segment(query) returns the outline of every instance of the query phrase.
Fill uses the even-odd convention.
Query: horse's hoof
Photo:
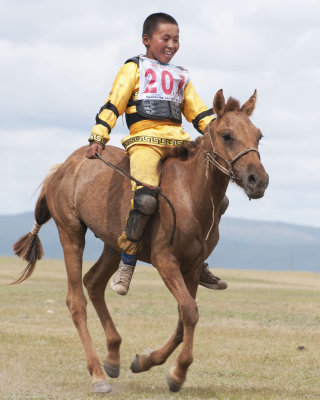
[[[107,380],[101,380],[103,381],[98,381],[92,384],[92,392],[95,393],[107,393],[112,392],[112,388],[110,384],[109,384]]]
[[[131,364],[130,368],[133,373],[138,373],[143,372],[139,367],[138,361],[139,359],[139,355],[137,354]]]
[[[108,376],[112,378],[116,378],[119,377],[120,373],[120,366],[112,366],[105,361],[104,361],[103,365],[104,369]]]
[[[176,392],[180,391],[181,388],[183,384],[184,383],[180,383],[176,381],[169,375],[167,375],[166,380],[167,383],[170,391],[172,392]]]

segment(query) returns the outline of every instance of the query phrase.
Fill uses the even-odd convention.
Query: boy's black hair
[[[178,26],[178,24],[176,20],[171,16],[165,13],[159,12],[161,13],[155,13],[148,16],[144,22],[142,35],[146,34],[151,38],[153,34],[153,32],[157,29],[157,25],[160,23],[169,23],[174,24]]]

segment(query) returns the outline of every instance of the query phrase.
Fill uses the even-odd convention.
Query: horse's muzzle
[[[269,182],[269,177],[261,164],[261,167],[257,169],[252,166],[248,166],[247,172],[241,176],[241,180],[242,186],[245,192],[250,199],[258,199],[263,197]]]

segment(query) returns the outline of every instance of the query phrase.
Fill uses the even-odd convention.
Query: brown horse
[[[177,151],[176,157],[169,157],[162,165],[161,188],[173,203],[176,211],[177,227],[173,243],[169,247],[168,242],[172,227],[172,213],[166,202],[160,197],[158,210],[149,222],[144,239],[144,246],[138,258],[154,265],[178,303],[179,317],[175,331],[164,347],[135,356],[130,369],[136,373],[149,370],[153,366],[163,364],[181,342],[182,346],[174,365],[168,373],[167,382],[171,391],[178,391],[185,381],[188,368],[193,360],[193,336],[199,313],[195,300],[202,262],[211,254],[219,239],[218,227],[221,215],[226,207],[225,194],[230,178],[243,188],[249,198],[261,198],[268,184],[268,177],[260,161],[260,157],[257,148],[262,133],[251,122],[249,118],[255,107],[256,91],[241,108],[238,101],[231,98],[226,103],[221,89],[215,96],[212,107],[218,117],[211,122],[204,136]],[[37,259],[41,259],[42,249],[37,233],[40,227],[52,217],[57,226],[65,260],[68,280],[67,305],[84,347],[88,369],[92,377],[92,388],[94,392],[109,392],[111,388],[94,349],[87,326],[86,301],[82,283],[82,258],[85,242],[85,233],[88,228],[104,242],[104,249],[99,259],[83,278],[84,283],[106,334],[107,352],[104,362],[104,369],[110,377],[118,377],[120,370],[120,350],[121,338],[108,311],[104,296],[107,283],[118,266],[121,254],[116,241],[124,228],[130,205],[131,192],[130,181],[104,165],[100,160],[87,160],[84,147],[74,152],[66,161],[55,169],[45,180],[35,208],[35,224],[32,231],[20,239],[14,246],[16,254],[28,261],[28,265],[16,283],[21,282],[32,274]],[[125,152],[117,148],[107,146],[103,153],[103,158],[129,171],[129,160]]]

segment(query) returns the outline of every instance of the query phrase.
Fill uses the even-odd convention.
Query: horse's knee
[[[83,283],[87,290],[87,292],[90,288],[91,278],[90,270],[84,275],[83,279]]]
[[[190,301],[181,305],[181,312],[182,318],[184,325],[190,326],[191,327],[195,327],[199,319],[198,308],[195,301],[192,298],[192,301]]]
[[[94,291],[99,282],[95,273],[96,271],[96,267],[97,263],[84,275],[83,279],[83,283],[87,290],[89,294]]]
[[[94,270],[92,269],[91,269],[84,275],[83,279],[83,283],[87,290],[87,292],[91,301],[98,301],[102,299],[100,298],[104,298],[104,294],[106,286],[106,281],[105,279],[101,279],[99,280],[97,275],[94,274]]]
[[[100,297],[100,293],[97,292],[99,292],[95,286],[95,284],[91,277],[87,275],[85,275],[83,279],[83,283],[86,288],[88,295],[92,302],[96,297]]]
[[[68,299],[67,297],[67,305],[68,307],[73,321],[76,326],[82,321],[86,318],[87,312],[86,314],[87,301],[85,297],[82,298],[77,300],[73,299]]]

